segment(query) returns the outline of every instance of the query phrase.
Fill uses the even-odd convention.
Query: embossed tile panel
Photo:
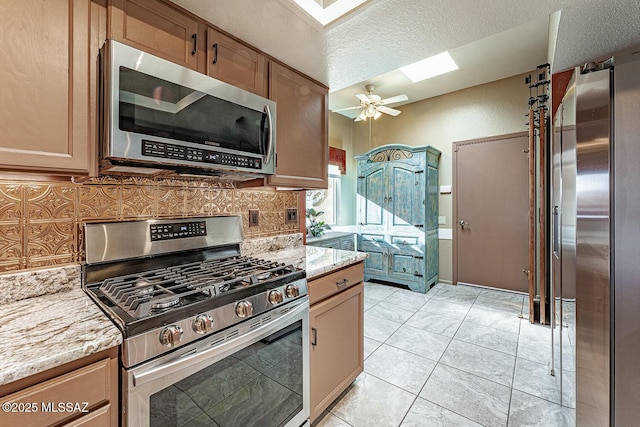
[[[31,182],[0,180],[0,272],[80,262],[84,261],[82,226],[83,222],[134,220],[141,219],[179,217],[185,218],[203,216],[242,214],[245,238],[262,237],[299,232],[298,224],[285,224],[285,208],[298,208],[298,193],[289,191],[280,192],[265,190],[238,190],[214,181],[197,179],[125,177],[104,176],[90,179],[81,184],[70,182]],[[260,210],[260,226],[248,228],[248,208]]]

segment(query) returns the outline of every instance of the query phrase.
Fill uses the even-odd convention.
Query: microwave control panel
[[[258,157],[253,157],[226,153],[210,150],[194,148],[147,140],[142,140],[142,155],[146,156],[153,157],[194,162],[236,167],[240,167],[260,170],[262,167],[262,159]]]

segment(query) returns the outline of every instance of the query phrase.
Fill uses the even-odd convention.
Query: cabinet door
[[[353,251],[355,250],[354,235],[349,235],[351,236],[346,236],[339,239],[339,249]]]
[[[404,244],[400,245],[395,245],[389,252],[389,275],[390,279],[394,279],[401,280],[405,282],[421,281],[423,268],[418,264],[424,263],[423,251],[420,250],[421,245],[411,245]]]
[[[94,108],[90,103],[89,83],[90,63],[96,58],[89,59],[89,41],[90,3],[85,0],[3,0],[0,9],[0,91],[2,95],[0,106],[0,127],[2,134],[0,141],[0,169],[38,171],[71,174],[88,174],[90,145],[95,139],[90,124],[90,112]]]
[[[206,71],[208,75],[261,96],[267,97],[266,68],[266,58],[258,52],[212,28],[207,28],[207,66]]]
[[[382,232],[386,231],[385,218],[386,220],[386,206],[388,197],[387,193],[388,189],[385,164],[381,163],[377,163],[371,166],[361,168],[358,173],[357,190],[357,209],[358,223],[363,233],[368,232]]]
[[[197,43],[205,41],[198,40],[198,22],[189,16],[173,8],[165,2],[158,0],[111,0],[110,7],[110,38],[114,39],[186,67],[197,70]]]
[[[363,317],[364,306],[363,302],[364,290],[364,285],[362,283],[310,307],[310,396],[311,406],[310,417],[311,421],[315,420],[348,386],[363,371],[364,357],[363,337],[364,332]]]
[[[388,245],[382,241],[373,241],[367,240],[364,234],[359,245],[359,250],[368,253],[368,257],[364,260],[365,274],[367,278],[374,276],[385,277],[388,273]]]
[[[419,206],[423,199],[415,197],[416,188],[420,185],[419,181],[424,179],[423,174],[416,173],[416,166],[393,162],[388,164],[388,186],[386,190],[388,198],[387,203],[387,212],[388,216],[387,220],[388,230],[391,235],[397,234],[416,233],[415,225],[420,207]]]
[[[269,91],[271,99],[277,101],[276,140],[276,174],[268,177],[267,183],[276,186],[296,188],[319,188],[326,189],[328,185],[328,174],[327,89],[299,74],[277,63],[270,61]]]

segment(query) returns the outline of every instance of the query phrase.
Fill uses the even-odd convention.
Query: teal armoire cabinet
[[[374,279],[406,285],[414,291],[425,293],[438,279],[438,164],[441,152],[430,146],[385,145],[355,157],[357,164],[357,211],[359,250],[369,253],[365,263],[365,280]]]

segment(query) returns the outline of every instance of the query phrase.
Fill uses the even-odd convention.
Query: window
[[[340,216],[341,178],[340,172],[337,166],[333,165],[329,165],[329,181],[327,190],[317,190],[307,191],[306,196],[306,205],[307,209],[312,208],[319,212],[325,212],[319,219],[329,225],[336,225],[339,221]]]

